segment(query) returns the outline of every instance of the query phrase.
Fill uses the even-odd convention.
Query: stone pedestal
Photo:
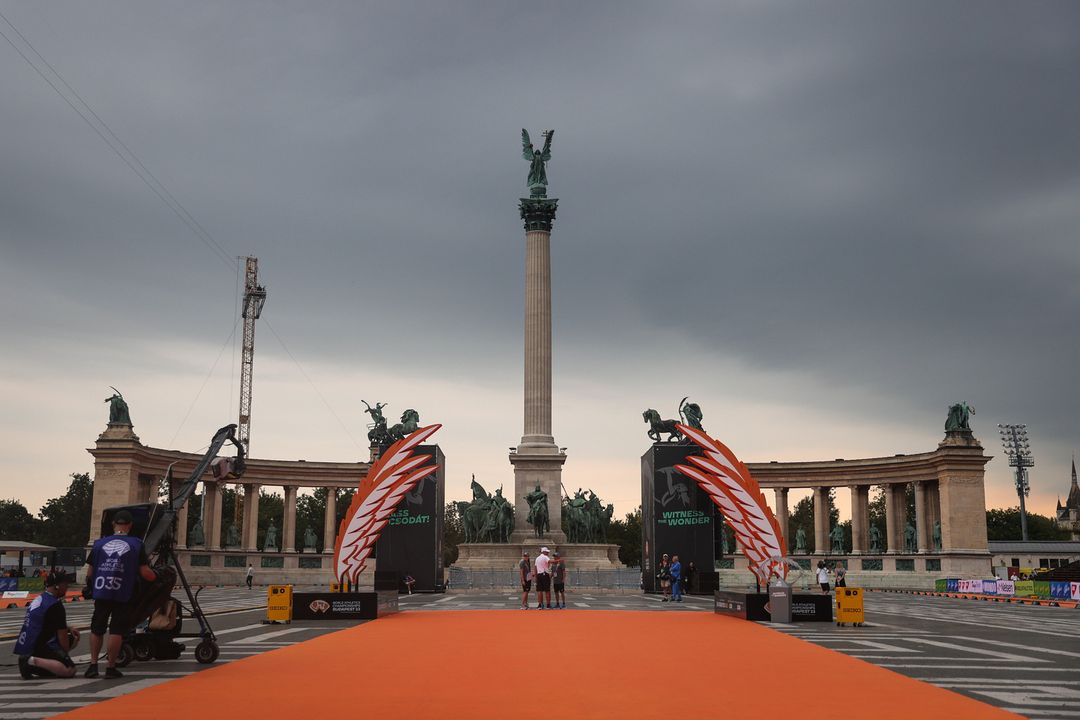
[[[510,462],[514,468],[515,484],[515,526],[511,538],[511,543],[534,543],[535,531],[527,521],[529,506],[525,497],[539,486],[547,495],[549,522],[549,531],[545,536],[552,544],[566,543],[566,536],[561,527],[561,501],[562,493],[561,470],[567,456],[555,446],[534,448],[519,447],[518,452],[509,454]]]
[[[522,543],[480,543],[462,544],[458,546],[459,556],[453,567],[466,570],[516,570],[523,552],[529,553],[530,562],[534,562],[542,547],[546,546],[553,552],[558,551],[566,562],[568,572],[571,577],[575,570],[612,570],[624,567],[618,558],[618,546],[611,544],[559,544],[551,537],[532,538]]]

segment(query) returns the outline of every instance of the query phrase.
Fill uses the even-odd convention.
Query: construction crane
[[[245,279],[242,312],[244,322],[241,361],[239,416],[236,435],[238,443],[243,447],[246,454],[250,457],[250,430],[255,329],[255,322],[260,316],[267,297],[266,289],[258,283],[258,258],[245,256]],[[234,512],[234,523],[239,524],[241,515],[241,488],[238,482]]]

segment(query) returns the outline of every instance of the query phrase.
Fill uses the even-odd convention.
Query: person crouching
[[[63,600],[73,577],[62,570],[54,570],[46,575],[45,591],[30,603],[13,652],[19,656],[18,665],[22,679],[31,679],[35,676],[45,678],[69,678],[75,676],[76,668],[68,653],[77,645],[80,636],[78,631],[68,627]]]

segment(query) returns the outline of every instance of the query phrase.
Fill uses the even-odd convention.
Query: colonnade
[[[912,522],[915,530],[915,551],[920,554],[936,552],[933,529],[942,520],[939,485],[937,479],[924,481],[862,484],[849,485],[851,512],[851,547],[844,550],[852,554],[870,554],[872,550],[869,515],[870,488],[878,484],[884,491],[886,528],[881,548],[873,554],[904,554],[909,552],[906,546],[906,527]],[[814,545],[816,554],[831,554],[830,502],[829,497],[830,486],[812,486],[814,517]],[[790,528],[789,495],[790,486],[773,486],[777,521],[788,540],[789,552],[795,552],[795,528]],[[909,485],[914,485],[915,505],[915,518],[907,518],[906,492]]]
[[[243,483],[243,509],[241,542],[239,548],[226,547],[223,534],[222,495],[218,483],[206,482],[204,488],[202,513],[205,520],[203,545],[189,544],[187,515],[190,511],[199,512],[199,502],[194,496],[180,511],[176,542],[180,548],[199,547],[209,550],[238,549],[247,552],[258,552],[258,526],[260,494],[265,485],[252,483]],[[284,506],[278,550],[287,553],[297,552],[296,541],[296,521],[297,497],[300,485],[284,485]],[[327,500],[324,518],[323,547],[326,553],[335,546],[337,526],[337,492],[339,488],[327,487]]]

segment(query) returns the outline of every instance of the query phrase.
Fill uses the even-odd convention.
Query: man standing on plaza
[[[565,609],[565,582],[566,574],[565,561],[561,558],[560,554],[557,550],[553,555],[551,570],[555,600],[555,608]]]
[[[672,562],[670,568],[672,602],[682,602],[682,567],[677,554],[672,555]]]
[[[548,609],[552,609],[551,600],[551,579],[550,570],[551,560],[549,556],[550,550],[546,546],[541,548],[541,553],[536,559],[535,567],[536,573],[536,588],[538,600],[538,609],[544,609],[545,603]]]
[[[249,563],[246,574],[246,583],[248,590],[252,589],[253,583],[253,577],[254,573],[253,564]]]
[[[532,569],[530,559],[527,552],[523,552],[523,556],[518,566],[519,572],[519,577],[522,590],[521,609],[528,609],[528,598],[532,583]]]
[[[140,539],[128,536],[134,519],[128,510],[119,510],[113,518],[113,535],[96,540],[87,559],[88,570],[86,580],[94,601],[94,609],[90,625],[90,664],[84,674],[87,679],[99,677],[98,662],[106,630],[110,633],[106,652],[107,662],[105,678],[120,678],[123,674],[115,667],[124,636],[130,628],[132,601],[139,577],[150,583],[158,577],[149,566],[145,550]]]
[[[68,654],[79,641],[79,631],[68,627],[63,600],[73,577],[61,570],[55,570],[47,574],[45,581],[45,591],[31,602],[27,609],[26,616],[13,651],[19,656],[18,665],[21,678],[29,680],[35,676],[69,678],[75,675],[75,665]]]

